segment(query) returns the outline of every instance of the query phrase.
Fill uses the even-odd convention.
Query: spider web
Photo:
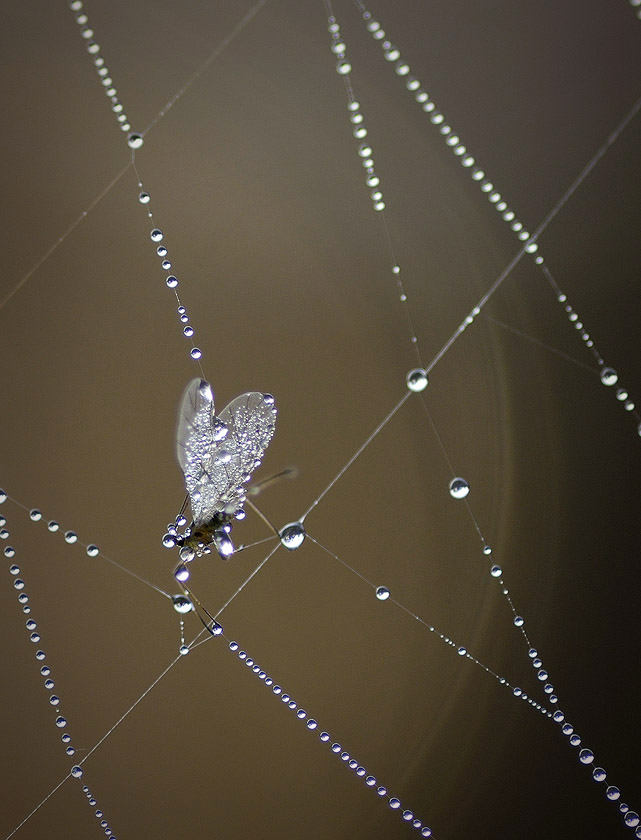
[[[366,194],[321,9],[272,0],[151,130],[135,162],[153,202],[220,406],[242,391],[269,391],[278,399],[278,427],[258,477],[294,463],[300,477],[267,490],[260,507],[279,528],[306,510],[405,393],[405,375],[415,362],[380,226]],[[596,376],[513,332],[518,331],[588,365],[592,363],[535,266],[521,263],[479,319],[434,368],[425,398],[455,472],[471,483],[469,503],[563,697],[565,711],[623,790],[638,791],[636,701],[631,688],[636,652],[639,457],[634,425]],[[294,554],[279,549],[220,617],[223,624],[323,725],[432,826],[437,837],[612,837],[620,819],[556,732],[392,604],[379,602],[357,577],[310,541]],[[174,561],[158,540],[184,493],[172,443],[177,399],[196,369],[188,354],[128,170],[0,312],[4,387],[1,482],[14,496],[98,544],[108,555],[169,592]],[[412,832],[315,742],[214,640],[181,659],[87,762],[86,775],[119,837],[220,834],[224,836],[407,837]],[[627,4],[496,6],[490,12],[455,3],[381,3],[374,10],[459,131],[533,227],[544,216],[638,97],[636,65],[640,24]],[[536,690],[518,635],[465,511],[446,491],[452,475],[417,397],[412,396],[312,511],[305,525],[316,540],[511,680]],[[354,7],[337,7],[387,202],[386,215],[423,354],[431,359],[513,256],[516,242],[452,159],[372,44]],[[130,160],[64,6],[14,9],[6,28],[5,235],[3,297]],[[175,614],[165,598],[11,510],[11,531],[76,746],[89,750],[174,659],[180,638]],[[641,394],[637,354],[638,121],[632,123],[540,240],[550,267],[631,393]],[[87,9],[135,128],[147,126],[243,14],[232,1],[189,10],[161,1],[131,5],[96,3]],[[68,771],[12,589],[4,585],[4,765],[10,797],[1,822],[5,837]],[[195,592],[215,613],[267,555],[259,545],[223,564],[204,558],[193,571]],[[16,836],[36,839],[63,826],[67,838],[91,836],[96,820],[69,781]],[[234,533],[247,544],[267,536],[264,524],[250,514]]]

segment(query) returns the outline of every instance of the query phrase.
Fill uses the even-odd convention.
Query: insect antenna
[[[254,497],[258,495],[269,486],[283,478],[296,478],[298,475],[298,469],[295,467],[290,467],[251,485],[247,491],[247,496],[251,496]]]

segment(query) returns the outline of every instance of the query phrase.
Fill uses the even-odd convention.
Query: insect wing
[[[219,419],[229,430],[228,438],[219,446],[219,456],[224,452],[226,457],[231,456],[224,465],[226,474],[230,480],[229,490],[221,495],[222,506],[244,499],[245,491],[243,484],[248,481],[252,473],[260,464],[264,452],[274,433],[277,410],[272,395],[256,392],[249,392],[234,399],[219,415]]]
[[[214,399],[211,387],[206,381],[196,377],[189,383],[184,392],[181,401],[178,414],[176,436],[176,448],[178,462],[185,475],[193,473],[196,465],[201,464],[208,455],[213,441],[214,413]]]
[[[229,481],[222,471],[211,466],[217,447],[227,435],[229,431],[215,418],[213,393],[210,385],[204,380],[197,378],[189,382],[181,401],[178,417],[176,439],[177,457],[184,474],[186,487],[191,501],[192,514],[195,524],[199,524],[212,516],[216,509],[220,509],[219,500],[222,494],[229,489]]]

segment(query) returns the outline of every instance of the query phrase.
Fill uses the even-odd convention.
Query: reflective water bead
[[[547,680],[549,675],[548,672],[543,669],[540,669],[537,674],[537,678],[541,681],[543,681]]]
[[[0,504],[5,503],[8,497],[7,493],[4,490],[0,490]]]
[[[167,260],[163,260],[161,264],[162,269],[165,270],[169,270],[172,266],[172,265],[171,261]]]
[[[635,827],[639,825],[640,819],[639,815],[633,811],[628,811],[624,818],[624,822],[626,826],[631,827]]]
[[[524,622],[524,619],[520,616],[515,616],[513,622],[515,626],[519,627],[523,626]]]
[[[573,732],[573,728],[570,724],[566,723],[565,723],[562,728],[562,733],[567,736],[571,735]]]
[[[5,529],[1,529],[3,530],[0,530],[0,538],[3,539],[7,539],[9,536],[9,531]]]
[[[619,805],[619,809],[621,813],[625,813],[629,811],[629,807],[626,803],[622,803]]]
[[[358,762],[354,759],[350,759],[348,763],[349,768],[353,770],[356,770],[358,766]]]
[[[100,551],[99,547],[94,544],[91,544],[87,546],[86,551],[87,555],[91,557],[94,557],[99,555]]]
[[[402,815],[403,819],[409,822],[413,819],[414,815],[411,811],[407,810],[405,810]]]
[[[302,523],[298,522],[286,524],[279,532],[281,543],[284,547],[291,551],[295,550],[302,545],[306,537],[306,533]]]
[[[192,327],[188,325],[183,328],[183,334],[187,337],[192,337],[194,333],[193,327]]]
[[[45,689],[50,690],[54,687],[54,681],[49,678],[44,681],[44,685]]]
[[[491,566],[490,572],[491,576],[495,577],[496,578],[500,578],[502,575],[502,569],[498,564],[497,566],[496,564]]]
[[[9,568],[10,574],[15,575],[19,574],[20,570],[20,568],[16,565],[14,564]]]
[[[342,746],[338,743],[332,743],[331,748],[332,752],[337,753],[341,752]]]
[[[322,731],[319,735],[320,740],[323,742],[327,742],[330,738],[330,736],[328,732]]]
[[[340,39],[335,41],[330,47],[331,51],[338,55],[346,52],[346,46],[344,42],[343,43]]]
[[[39,521],[42,517],[42,513],[37,509],[32,509],[29,514],[31,520],[34,521]]]
[[[350,73],[352,68],[350,63],[346,60],[342,59],[337,62],[336,66],[336,70],[338,74],[342,75],[346,75]]]
[[[614,801],[620,799],[620,790],[615,786],[609,786],[606,790],[606,796],[609,800]]]
[[[27,620],[26,625],[27,629],[31,630],[35,630],[36,626],[37,628],[37,624],[34,619],[31,619]]]
[[[570,737],[570,741],[569,741],[572,746],[579,746],[581,742],[581,738],[577,735],[575,734]]]
[[[401,803],[399,799],[392,797],[389,801],[389,807],[393,809],[397,809],[400,808]]]
[[[462,656],[466,656],[467,655],[467,651],[465,647],[461,646],[462,647],[459,647],[457,651],[458,655]]]
[[[66,748],[65,751],[67,755],[72,756],[75,754],[75,749],[72,747],[70,746]]]
[[[61,728],[65,728],[67,725],[67,720],[62,716],[58,716],[55,721],[55,723],[56,727]]]
[[[75,532],[71,531],[66,531],[68,532],[65,532],[64,538],[67,543],[72,544],[76,542],[77,540],[77,535]]]
[[[594,760],[594,753],[589,749],[585,748],[580,751],[579,755],[579,759],[581,763],[586,764],[591,764]]]
[[[144,141],[142,135],[136,132],[132,132],[128,135],[127,142],[130,148],[134,149],[138,149],[142,146]]]
[[[483,550],[483,554],[486,555],[491,555],[492,553],[492,548],[488,545],[484,545]]]
[[[432,831],[428,827],[424,827],[421,831],[421,836],[427,838],[431,837],[432,835]]]
[[[18,578],[14,581],[13,585],[16,590],[20,590],[24,588],[25,584],[23,580],[19,578]]]
[[[164,234],[160,229],[154,228],[150,233],[150,237],[153,242],[160,242],[163,238]]]
[[[383,786],[379,786],[377,789],[377,794],[380,796],[386,796],[387,794],[387,789]]]
[[[51,695],[49,699],[49,703],[54,706],[59,705],[60,701],[59,697],[56,695]]]
[[[176,546],[176,542],[173,535],[167,532],[162,539],[162,545],[166,548],[170,549]]]
[[[618,375],[614,369],[606,367],[601,370],[600,377],[603,384],[607,386],[611,386],[615,384],[618,380]]]
[[[180,614],[186,614],[190,612],[193,608],[191,601],[184,595],[178,594],[172,596],[172,601],[174,609]]]
[[[625,401],[628,397],[628,392],[623,388],[619,388],[616,393],[616,399],[621,401]]]
[[[624,408],[626,411],[630,411],[634,410],[635,406],[635,403],[631,400],[627,400],[624,404]]]
[[[412,370],[407,374],[406,379],[407,386],[410,391],[417,392],[423,391],[429,383],[429,377],[424,369],[417,368]]]
[[[186,644],[182,644],[179,648],[179,654],[183,656],[188,654],[190,649],[189,648]]]
[[[313,730],[317,728],[317,722],[313,719],[309,719],[306,723],[306,725],[309,730]]]
[[[11,558],[15,556],[15,548],[11,546],[6,546],[4,550],[4,554],[7,558]]]
[[[76,765],[72,767],[71,771],[71,775],[75,778],[79,778],[83,775],[83,771],[81,767],[78,765]]]
[[[456,477],[449,483],[449,491],[451,496],[455,499],[463,499],[469,494],[470,490],[468,482],[464,479],[460,477]]]
[[[168,252],[167,248],[163,245],[159,245],[156,250],[157,255],[161,257],[164,257]]]
[[[18,602],[22,604],[27,603],[29,599],[28,595],[25,593],[21,593],[18,597]]]
[[[177,277],[173,275],[169,275],[166,279],[166,284],[168,288],[174,288],[178,285],[178,281]]]
[[[48,522],[47,527],[50,532],[54,532],[58,531],[60,526],[58,522],[54,520],[52,520]]]
[[[174,571],[174,576],[179,582],[183,582],[189,579],[190,573],[187,567],[183,564],[179,564]]]
[[[390,592],[388,588],[384,586],[380,586],[376,588],[376,598],[382,601],[389,599],[390,595]]]
[[[605,770],[601,767],[595,767],[592,774],[594,780],[598,782],[604,781],[607,775]]]
[[[42,650],[38,650],[35,655],[35,658],[40,661],[44,660],[46,657],[46,653]]]
[[[202,355],[202,351],[199,348],[195,347],[190,351],[190,357],[196,360],[200,359]]]
[[[369,145],[365,144],[361,144],[358,149],[358,153],[361,158],[369,158],[372,154],[372,149]]]

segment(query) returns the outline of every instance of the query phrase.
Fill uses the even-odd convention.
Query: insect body
[[[260,465],[262,456],[274,433],[276,414],[274,399],[271,395],[257,392],[249,392],[234,399],[219,415],[215,415],[213,394],[210,383],[196,377],[186,388],[179,407],[176,438],[178,462],[184,474],[186,487],[190,499],[193,521],[183,534],[174,539],[181,548],[180,554],[183,564],[209,551],[212,543],[222,558],[233,555],[234,547],[229,535],[233,520],[244,518],[245,485],[254,470]],[[189,573],[183,568],[184,580]],[[179,576],[180,566],[175,572]]]

